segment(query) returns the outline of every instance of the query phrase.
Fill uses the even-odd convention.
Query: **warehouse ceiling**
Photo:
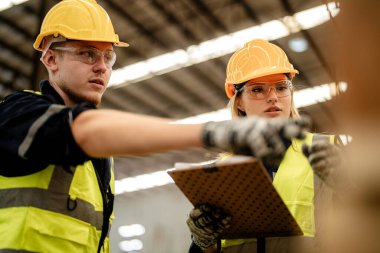
[[[108,11],[120,39],[130,44],[129,48],[115,48],[118,55],[114,70],[180,49],[186,49],[193,45],[244,29],[259,25],[272,20],[277,20],[316,6],[326,4],[324,0],[149,0],[101,0],[97,1]],[[180,119],[225,108],[227,101],[224,91],[225,68],[231,53],[144,79],[111,87],[105,93],[101,107],[115,109],[149,115]],[[15,90],[38,89],[39,80],[47,78],[47,74],[39,60],[40,54],[33,49],[32,45],[37,34],[44,15],[58,1],[48,0],[30,0],[0,12],[0,98]],[[295,68],[301,71],[293,83],[299,90],[334,81],[334,72],[329,39],[328,35],[336,31],[331,20],[316,27],[292,33],[287,36],[272,41],[286,51]],[[175,151],[143,157],[116,158],[116,166],[128,168],[116,172],[117,179],[172,167],[174,162],[195,162],[213,158],[216,154],[202,149],[183,151]],[[311,116],[315,124],[313,130],[327,132],[334,128],[334,120],[330,115],[327,103],[321,103],[300,109],[302,113]],[[303,52],[294,52],[289,47],[289,40],[303,38],[308,42],[309,48]]]

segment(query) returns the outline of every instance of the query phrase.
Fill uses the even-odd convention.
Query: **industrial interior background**
[[[185,50],[194,45],[274,20],[284,22],[298,12],[322,5],[327,9],[327,1],[319,0],[132,0],[99,0],[98,2],[106,9],[121,40],[130,43],[129,48],[115,48],[117,59],[114,70],[150,59],[160,55],[178,50]],[[227,100],[224,91],[225,68],[231,52],[223,55],[180,68],[132,81],[127,80],[108,89],[104,96],[101,108],[109,108],[155,116],[172,118],[176,120],[226,108]],[[190,242],[190,236],[185,221],[191,205],[174,184],[160,186],[118,194],[116,198],[115,219],[111,235],[113,253],[124,252],[119,247],[120,241],[131,241],[137,239],[127,252],[156,253],[173,253],[186,252]],[[0,11],[0,99],[15,90],[38,89],[39,80],[47,78],[47,74],[39,60],[40,54],[33,49],[32,45],[39,31],[40,25],[45,14],[59,0],[29,0]],[[294,66],[300,73],[293,81],[298,91],[334,81],[334,71],[328,34],[335,33],[333,19],[309,29],[298,29],[293,26],[289,35],[271,41],[285,50]],[[202,149],[174,151],[141,157],[116,157],[116,181],[172,168],[175,162],[198,162],[213,159],[216,154]],[[313,130],[328,133],[334,128],[334,120],[328,109],[328,101],[300,108],[301,114],[310,116],[314,123]],[[124,238],[118,233],[120,225],[141,224],[145,229],[145,234]],[[308,47],[303,52],[294,52],[289,46],[292,41],[301,39],[307,42]]]

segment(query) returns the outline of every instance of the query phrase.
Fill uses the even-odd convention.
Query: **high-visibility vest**
[[[273,183],[274,186],[291,213],[299,225],[306,237],[313,237],[316,231],[315,226],[314,198],[315,194],[314,183],[314,173],[307,159],[302,152],[302,144],[309,144],[319,139],[325,139],[333,144],[335,137],[334,135],[307,134],[305,139],[302,140],[294,139],[287,150],[283,159],[274,178]],[[256,239],[236,239],[232,240],[222,240],[222,247],[228,247],[256,241]]]
[[[95,169],[91,160],[69,171],[55,165],[51,165],[35,174],[17,177],[0,177],[0,252],[26,252],[61,253],[76,252],[91,253],[97,252],[101,236],[103,223],[103,200]],[[110,195],[114,195],[114,185],[113,162],[111,159]],[[107,236],[100,252],[109,252],[109,240]],[[110,218],[110,224],[113,219],[113,212]]]

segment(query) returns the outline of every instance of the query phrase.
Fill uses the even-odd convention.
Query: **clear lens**
[[[55,47],[57,48],[52,48],[52,50],[56,50],[68,52],[72,53],[76,58],[76,60],[80,61],[87,64],[91,65],[95,64],[103,55],[104,62],[108,68],[112,68],[116,60],[116,55],[114,51],[110,50],[102,51],[91,47],[85,48],[63,47]]]
[[[267,98],[271,89],[274,89],[275,92],[277,97],[285,97],[290,95],[291,93],[292,84],[290,80],[282,80],[274,83],[258,82],[248,83],[244,86],[244,90],[246,90],[251,97],[255,99],[263,99]]]

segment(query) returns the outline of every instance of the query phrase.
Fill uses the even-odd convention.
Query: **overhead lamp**
[[[120,69],[114,70],[109,83],[109,87],[121,85],[125,85],[147,79],[151,77],[203,62],[226,55],[235,51],[245,43],[253,39],[258,38],[269,40],[276,40],[287,36],[291,33],[297,32],[301,29],[309,29],[330,20],[330,13],[334,16],[339,13],[339,9],[335,3],[329,3],[326,5],[322,5],[303,11],[297,13],[292,16],[288,16],[225,35],[203,42],[197,45],[192,45],[185,49],[181,49],[158,56],[150,59],[126,66]]]
[[[21,4],[29,0],[1,0],[0,3],[0,11],[2,11],[6,9],[10,8],[16,5]]]
[[[119,249],[124,252],[134,252],[143,248],[143,244],[140,240],[136,239],[132,239],[134,240],[127,240],[119,242]]]
[[[132,192],[136,191],[141,190],[168,184],[173,182],[173,180],[169,177],[165,171],[158,171],[156,172],[140,175],[134,177],[130,177],[115,181],[115,194],[119,194],[125,192]]]
[[[308,44],[307,40],[301,37],[295,37],[297,38],[293,38],[288,41],[288,45],[291,50],[295,52],[300,53],[306,51],[308,48]]]
[[[139,236],[145,234],[145,228],[143,225],[139,224],[132,224],[130,225],[125,225],[121,226],[118,228],[118,232],[121,237],[126,237],[124,238]]]
[[[330,14],[334,17],[339,13],[339,9],[335,2],[329,2],[331,3],[321,5],[316,7],[305,10],[294,14],[294,17],[300,25],[301,28],[305,30],[318,26],[330,19]]]

